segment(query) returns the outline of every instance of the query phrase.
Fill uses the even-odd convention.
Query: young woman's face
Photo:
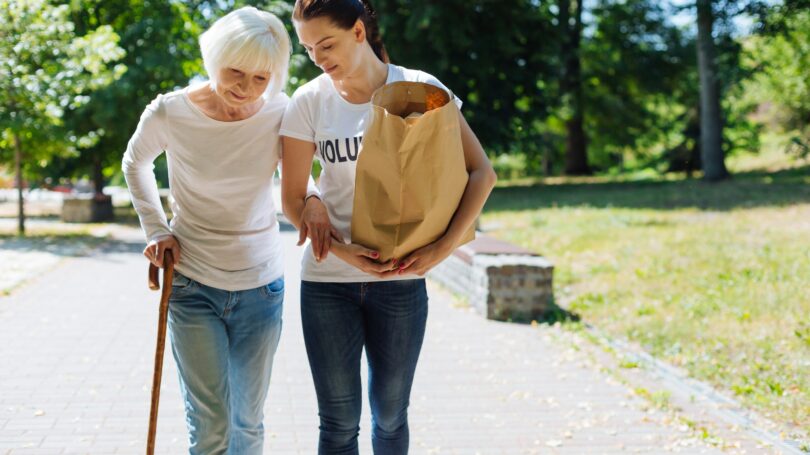
[[[343,29],[336,26],[329,18],[321,17],[303,21],[295,21],[294,23],[299,41],[306,50],[310,59],[320,68],[334,80],[341,80],[347,75],[353,73],[360,63],[362,45],[365,41],[365,34],[362,22],[358,20],[356,24],[350,29]]]
[[[216,87],[216,93],[224,100],[226,104],[232,107],[241,107],[256,101],[260,98],[265,91],[270,81],[271,74],[268,72],[259,72],[245,71],[235,68],[222,68],[219,72]]]

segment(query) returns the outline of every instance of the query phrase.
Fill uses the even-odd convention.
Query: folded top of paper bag
[[[443,89],[434,85],[420,82],[399,81],[387,84],[376,90],[372,97],[372,105],[381,107],[391,114],[406,118],[415,113],[422,114],[445,105],[451,100],[451,95]]]

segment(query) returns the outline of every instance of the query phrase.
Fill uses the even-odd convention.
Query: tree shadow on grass
[[[0,233],[0,252],[4,250],[25,253],[31,252],[48,253],[59,256],[68,257],[79,257],[123,253],[141,254],[146,244],[142,241],[125,241],[102,236],[96,236],[84,233],[77,233],[66,232],[62,233],[50,233],[44,234],[36,233],[21,237],[11,233]]]
[[[109,240],[105,238],[85,234],[81,234],[63,233],[65,234],[32,235],[24,237],[20,237],[13,234],[0,234],[0,250],[6,250],[24,253],[29,252],[43,252],[66,257],[76,257],[85,256]]]
[[[142,255],[146,244],[145,242],[132,242],[116,240],[110,240],[100,245],[93,253],[93,255],[102,255],[124,253],[131,253],[139,255]],[[145,257],[143,261],[147,261]]]
[[[114,207],[113,211],[114,217],[113,223],[131,226],[139,226],[140,224],[137,214],[132,207]],[[56,223],[61,222],[60,214],[56,213],[26,213],[24,220],[34,222],[51,222]],[[5,213],[0,215],[0,220],[11,221],[17,222],[17,213]],[[168,212],[167,217],[170,221],[172,213]]]
[[[810,165],[777,172],[750,172],[737,174],[727,181],[711,183],[700,180],[649,180],[622,182],[593,181],[501,187],[494,190],[485,207],[487,212],[528,210],[541,208],[572,207],[654,209],[662,210],[690,208],[712,211],[725,211],[733,209],[792,205],[810,203]]]
[[[552,308],[546,313],[536,322],[551,325],[558,323],[562,323],[577,322],[581,321],[581,316],[578,314],[552,303]]]
[[[529,315],[517,312],[511,313],[501,314],[499,319],[505,322],[523,324],[529,324],[533,323],[549,325],[553,325],[556,323],[578,322],[582,319],[580,315],[557,305],[552,299],[547,308],[540,314]]]

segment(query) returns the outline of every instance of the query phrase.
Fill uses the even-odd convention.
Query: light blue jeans
[[[231,292],[207,286],[176,272],[174,276],[168,323],[172,349],[179,373],[181,393],[184,399],[190,446],[189,453],[193,455],[226,454],[230,455],[261,454],[263,445],[263,408],[269,385],[273,359],[279,340],[282,324],[282,309],[284,285],[283,277],[256,289]]]

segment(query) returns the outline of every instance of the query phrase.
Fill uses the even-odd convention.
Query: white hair
[[[214,22],[212,26],[200,36],[199,41],[204,65],[212,87],[216,86],[219,71],[224,68],[233,68],[248,72],[271,72],[271,79],[266,92],[272,96],[279,93],[285,86],[287,79],[291,49],[290,39],[282,21],[272,14],[252,7],[243,7],[232,12]]]

